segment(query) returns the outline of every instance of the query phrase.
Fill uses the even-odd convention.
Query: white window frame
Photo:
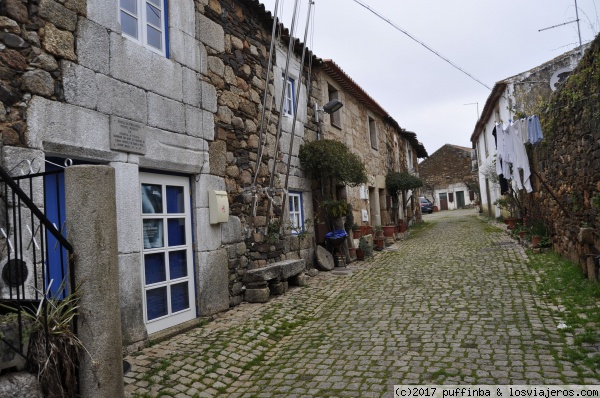
[[[294,114],[295,106],[294,102],[295,80],[291,77],[288,76],[288,81],[284,82],[285,86],[283,108],[282,112],[284,116],[293,116]],[[286,77],[282,76],[282,80]]]
[[[158,0],[160,7],[157,7],[155,3],[150,0],[135,0],[137,9],[137,13],[135,14],[121,7],[121,0],[119,0],[118,22],[122,25],[121,16],[123,12],[137,19],[137,29],[138,37],[135,37],[123,31],[122,32],[123,36],[143,46],[156,53],[167,57],[168,40],[167,27],[168,4],[167,0]],[[148,25],[161,32],[162,49],[159,49],[153,46],[148,43],[147,31]],[[161,9],[160,26],[148,23],[147,12],[147,4],[149,4],[153,7]]]
[[[300,192],[290,191],[288,199],[289,205],[289,218],[292,225],[292,234],[294,235],[298,234],[303,231],[305,227],[304,225],[303,208],[302,193]],[[295,205],[293,206],[291,205],[296,203],[293,199],[298,198],[298,209]]]

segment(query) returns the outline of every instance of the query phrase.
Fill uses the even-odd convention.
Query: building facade
[[[103,0],[71,1],[42,0],[35,6],[26,1],[12,0],[0,3],[0,42],[0,121],[2,166],[14,175],[63,168],[72,164],[100,164],[115,169],[118,236],[119,289],[123,346],[136,347],[154,335],[195,324],[198,317],[210,316],[243,302],[248,289],[248,272],[286,261],[301,261],[305,270],[312,267],[314,256],[314,233],[304,221],[314,216],[314,182],[305,176],[298,159],[300,145],[324,137],[342,140],[365,161],[371,180],[364,190],[349,188],[344,194],[362,216],[363,208],[371,225],[387,223],[390,211],[384,184],[385,170],[417,170],[417,159],[427,154],[414,133],[403,131],[396,122],[355,84],[349,92],[350,78],[306,49],[281,25],[276,27],[276,39],[272,44],[273,16],[256,0],[107,1]],[[321,105],[337,94],[345,105],[338,121],[315,119],[314,103]],[[65,206],[59,194],[56,200],[40,195],[36,200],[40,208]],[[308,83],[310,59],[317,77]],[[212,214],[215,209],[223,210],[224,218]],[[63,214],[57,225],[68,223]]]
[[[539,106],[544,103],[577,65],[581,57],[582,49],[575,49],[526,72],[500,81],[495,84],[486,102],[481,115],[471,136],[471,141],[476,152],[479,175],[479,189],[481,193],[481,204],[483,213],[490,217],[501,217],[501,209],[495,202],[501,198],[500,186],[496,169],[497,141],[493,134],[497,123],[508,123],[526,116],[531,116],[543,110]],[[532,176],[534,184],[539,184]]]
[[[476,203],[478,196],[477,189],[478,185],[476,164],[472,158],[472,149],[460,146],[445,144],[419,164],[419,173],[424,182],[424,186],[422,190],[424,196],[437,206],[439,210],[452,210],[471,207]]]

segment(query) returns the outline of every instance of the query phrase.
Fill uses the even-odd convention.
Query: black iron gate
[[[62,299],[75,288],[73,257],[73,248],[64,235],[64,187],[64,171],[60,170],[42,173],[31,173],[23,176],[11,177],[5,169],[0,166],[0,314],[13,314],[11,325],[18,330],[12,333],[18,337],[11,341],[6,335],[0,338],[0,346],[3,344],[25,358],[26,352],[25,331],[26,319],[31,319],[24,311],[46,321],[43,329],[48,336],[48,299]],[[74,330],[76,322],[72,322],[71,326]]]

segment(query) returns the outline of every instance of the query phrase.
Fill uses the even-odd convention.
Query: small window
[[[409,143],[407,146],[407,166],[409,170],[413,170],[414,169],[413,160],[413,152],[412,147]]]
[[[368,123],[369,127],[370,139],[371,146],[372,148],[377,150],[378,149],[377,136],[376,126],[374,118],[368,117]]]
[[[120,8],[119,17],[123,35],[139,43],[153,51],[166,56],[166,47],[167,37],[166,20],[167,0],[119,0]]]
[[[293,78],[288,78],[285,89],[284,97],[283,114],[289,116],[293,116],[295,108],[294,105],[294,96],[295,82]]]
[[[289,214],[292,232],[292,234],[298,234],[304,230],[304,226],[302,204],[302,196],[300,192],[289,192]]]
[[[330,124],[336,127],[341,128],[341,110],[340,110],[333,112],[330,116]],[[328,86],[328,91],[329,101],[335,100],[335,99],[339,100],[340,98],[339,92],[332,87],[333,86]]]

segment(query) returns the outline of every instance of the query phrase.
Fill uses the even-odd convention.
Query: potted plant
[[[396,226],[394,225],[388,225],[383,227],[383,233],[384,237],[393,237],[396,229]]]
[[[345,200],[323,200],[320,205],[325,211],[328,226],[331,232],[335,229],[336,220],[341,218],[346,217],[348,204]]]
[[[357,250],[357,257],[359,260],[363,260],[372,256],[372,252],[373,248],[372,247],[364,236],[359,239],[359,246]]]
[[[352,226],[353,235],[353,239],[360,239],[361,235],[362,237],[362,232],[361,228],[358,224],[354,223]]]
[[[520,206],[516,198],[512,194],[508,194],[496,200],[493,204],[499,207],[503,211],[508,213],[508,217],[504,218],[504,221],[507,225],[509,230],[513,230],[516,226],[519,219],[519,214]]]
[[[397,227],[397,229],[398,233],[402,233],[406,232],[407,228],[407,226],[405,220],[401,219],[398,224]]]
[[[375,228],[375,233],[374,242],[377,250],[382,250],[384,247],[385,242],[385,238],[383,234],[383,227],[380,225],[376,225]]]

